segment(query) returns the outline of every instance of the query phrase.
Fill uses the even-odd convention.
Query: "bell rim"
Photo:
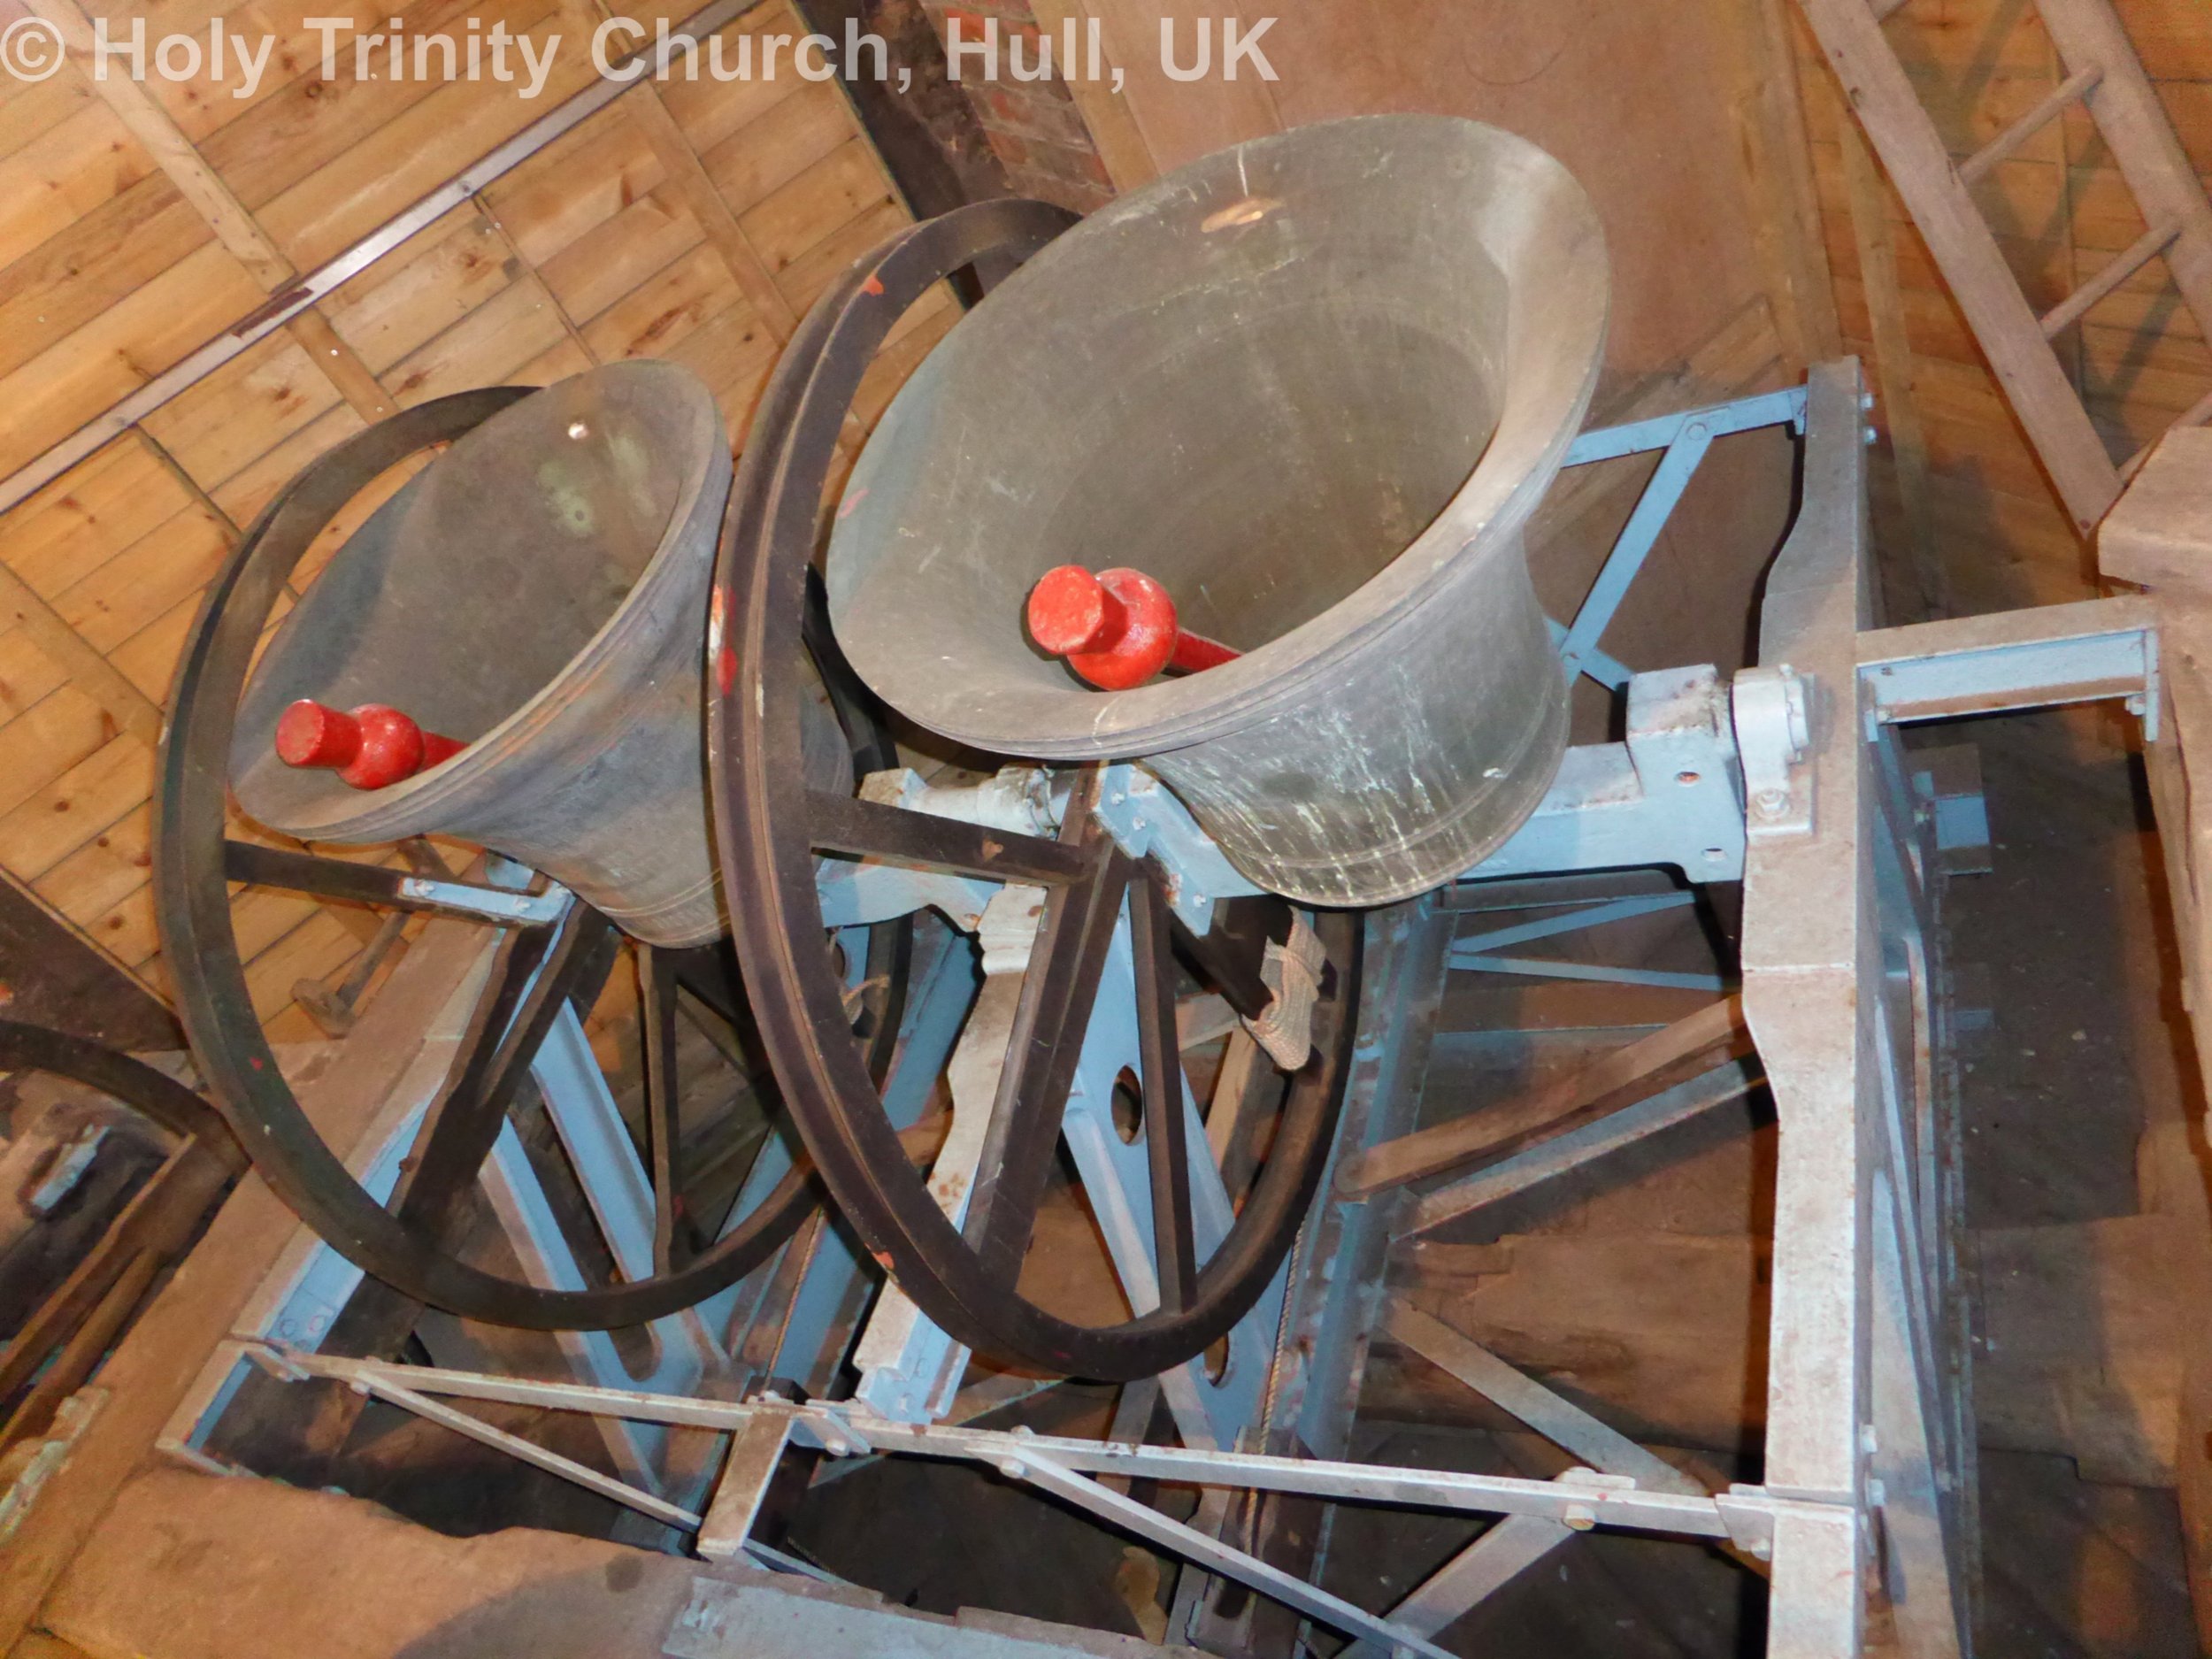
[[[586,380],[627,379],[663,381],[686,406],[701,442],[670,511],[660,543],[619,604],[560,672],[483,733],[446,760],[380,790],[358,792],[360,810],[328,818],[289,816],[281,823],[257,815],[240,795],[240,803],[255,822],[296,838],[363,846],[438,830],[424,815],[448,812],[500,772],[566,710],[550,704],[557,688],[589,675],[612,658],[640,626],[650,593],[667,583],[680,536],[675,533],[695,518],[718,475],[724,502],[733,471],[726,426],[710,388],[682,365],[655,359],[626,359],[598,365],[538,388],[490,418],[453,446],[454,449],[529,405],[540,396]],[[442,455],[406,487],[411,492],[448,456]],[[241,707],[255,687],[251,675],[241,693]],[[718,539],[722,509],[717,503],[711,515]],[[234,796],[240,794],[235,773],[229,780]]]
[[[1566,165],[1531,140],[1490,124],[1443,114],[1380,114],[1309,124],[1202,157],[1114,201],[1051,243],[1003,284],[1046,282],[1057,266],[1079,257],[1081,242],[1191,187],[1199,173],[1260,150],[1317,144],[1352,128],[1371,134],[1450,132],[1457,142],[1494,148],[1545,184],[1553,223],[1565,226],[1559,283],[1547,287],[1566,323],[1552,334],[1556,361],[1579,363],[1579,373],[1550,376],[1540,388],[1509,387],[1495,427],[1463,482],[1419,534],[1342,600],[1231,662],[1194,675],[1108,694],[1078,686],[1038,687],[956,708],[912,695],[926,678],[840,635],[854,670],[891,706],[940,735],[991,751],[1053,760],[1120,759],[1225,739],[1325,680],[1417,610],[1504,557],[1521,557],[1519,534],[1540,503],[1581,427],[1602,371],[1610,308],[1609,262],[1594,204]],[[887,411],[870,442],[892,428],[900,402],[927,376],[927,358]],[[833,619],[841,620],[857,606],[833,602]],[[833,534],[829,556],[833,583],[839,543]],[[853,480],[865,473],[864,449]]]

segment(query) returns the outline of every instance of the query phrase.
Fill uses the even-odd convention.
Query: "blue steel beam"
[[[1720,974],[1640,970],[1535,958],[1509,958],[1479,956],[1463,959],[1455,957],[1450,964],[1454,969],[1647,987],[1718,991],[1728,988],[1730,982]]]
[[[1692,904],[1696,895],[1693,891],[1684,890],[1630,897],[1594,904],[1571,912],[1460,938],[1453,944],[1453,965],[1459,965],[1461,958],[1486,954],[1508,946]]]
[[[1802,432],[1806,396],[1801,387],[1585,433],[1571,446],[1564,465],[1569,467],[1657,450],[1666,451],[1571,626],[1551,625],[1570,681],[1583,672],[1615,691],[1625,685],[1632,672],[1601,649],[1599,643],[1707,449],[1719,437],[1786,422]]]

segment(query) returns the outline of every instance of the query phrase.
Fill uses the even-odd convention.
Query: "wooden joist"
[[[1697,1076],[1729,1058],[1750,1052],[1750,1039],[1738,997],[1731,996],[1520,1099],[1502,1103],[1370,1148],[1345,1164],[1337,1179],[1339,1193],[1363,1198],[1517,1149]]]

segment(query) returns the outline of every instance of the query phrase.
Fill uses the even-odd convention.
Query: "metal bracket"
[[[1747,830],[1754,838],[1810,833],[1813,826],[1813,787],[1807,757],[1810,744],[1810,688],[1805,679],[1786,664],[1744,669],[1734,679],[1732,696],[1734,726],[1747,804]]]

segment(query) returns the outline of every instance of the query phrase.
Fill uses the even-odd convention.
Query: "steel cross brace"
[[[1599,643],[1710,445],[1723,435],[1786,423],[1802,433],[1806,391],[1801,387],[1585,433],[1571,445],[1563,466],[1567,468],[1657,450],[1663,455],[1571,624],[1551,624],[1570,681],[1584,673],[1615,691],[1625,687],[1633,672],[1601,650]]]
[[[899,1454],[984,1464],[1009,1479],[1036,1486],[1190,1560],[1357,1638],[1437,1659],[1450,1659],[1416,1627],[1372,1613],[1130,1499],[1096,1479],[1110,1476],[1530,1519],[1578,1531],[1601,1525],[1729,1540],[1763,1555],[1775,1530],[1774,1504],[1759,1490],[1739,1487],[1722,1498],[1706,1497],[1663,1475],[1657,1484],[1577,1468],[1551,1481],[1253,1454],[1103,1442],[880,1418],[856,1403],[731,1402],[322,1356],[260,1342],[245,1347],[247,1357],[280,1379],[328,1378],[386,1400],[688,1531],[720,1524],[710,1553],[726,1555],[749,1545],[742,1533],[774,1463],[769,1455],[734,1458],[705,1517],[588,1470],[442,1403],[453,1399],[501,1402],[732,1433],[739,1447],[800,1444],[839,1458]]]

